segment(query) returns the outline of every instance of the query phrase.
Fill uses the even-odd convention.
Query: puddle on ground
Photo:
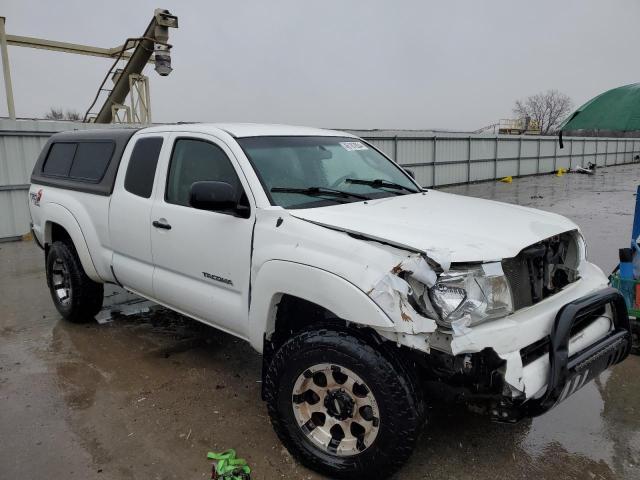
[[[90,450],[100,458],[113,457],[112,449],[96,442],[96,437],[111,438],[104,431],[121,430],[121,435],[158,435],[160,430],[174,431],[178,438],[194,437],[204,447],[220,437],[215,419],[224,410],[232,419],[232,425],[246,414],[236,435],[240,443],[253,436],[259,444],[262,435],[272,436],[265,409],[259,397],[260,358],[243,342],[163,308],[156,308],[148,313],[114,318],[110,324],[71,325],[61,321],[54,329],[54,349],[60,357],[56,371],[64,397],[75,418],[72,422]],[[500,465],[501,478],[524,478],[555,479],[561,470],[563,478],[589,478],[612,479],[637,474],[640,419],[635,415],[634,394],[639,389],[626,381],[640,367],[635,359],[603,375],[598,381],[589,384],[547,415],[513,425],[493,423],[482,417],[467,412],[464,407],[437,403],[429,410],[431,420],[419,442],[416,453],[402,473],[402,478],[493,478],[496,465]],[[208,436],[201,429],[194,435],[194,426],[182,427],[184,416],[200,418],[213,417]],[[92,418],[95,414],[113,416],[108,424],[97,428]]]

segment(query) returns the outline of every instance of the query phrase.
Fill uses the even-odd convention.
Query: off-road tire
[[[323,329],[317,329],[301,333],[287,341],[275,354],[265,377],[265,398],[273,427],[281,441],[291,454],[307,467],[335,478],[373,479],[387,478],[400,468],[411,455],[425,420],[425,410],[424,400],[416,381],[393,352],[382,344],[374,346],[364,338],[347,331]],[[295,381],[307,368],[320,363],[336,364],[353,371],[364,380],[376,399],[380,414],[380,424],[377,436],[371,445],[359,454],[348,456],[339,456],[322,449],[311,441],[302,431],[295,419],[292,395]]]
[[[61,315],[70,322],[81,323],[91,321],[97,313],[101,310],[104,293],[103,284],[95,282],[86,275],[73,244],[56,240],[48,249],[46,259],[46,271],[47,281],[54,304]],[[68,273],[69,301],[65,304],[61,301],[54,288],[54,266],[58,260],[62,262]]]

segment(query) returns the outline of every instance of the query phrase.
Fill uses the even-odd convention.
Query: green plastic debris
[[[236,451],[232,448],[221,453],[209,452],[206,457],[215,461],[212,478],[218,480],[250,480],[250,474],[251,470],[245,459],[240,458],[236,458]]]

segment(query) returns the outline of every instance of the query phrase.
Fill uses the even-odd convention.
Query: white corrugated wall
[[[28,207],[27,194],[32,169],[42,148],[51,134],[66,130],[98,128],[98,125],[59,121],[31,120],[18,120],[0,119],[0,240],[12,239],[28,233],[30,225],[30,216]]]
[[[506,177],[550,173],[562,168],[586,167],[590,161],[600,166],[637,162],[636,157],[640,155],[640,140],[632,138],[606,138],[572,137],[564,139],[564,148],[559,148],[558,137],[498,135],[473,135],[432,132],[384,131],[380,130],[370,131],[350,130],[382,150],[401,165],[413,171],[418,182],[425,187],[430,187],[496,179]]]
[[[626,138],[566,138],[563,150],[558,147],[557,137],[457,134],[426,131],[397,131],[389,130],[361,131],[351,130],[356,134],[364,138],[396,161],[414,172],[417,181],[424,187],[429,187],[496,179],[506,176],[528,175],[553,172],[559,168],[568,168],[595,162],[600,166],[634,162],[636,156],[640,155],[640,139]],[[27,192],[31,171],[43,145],[52,133],[67,130],[113,127],[117,125],[101,125],[40,120],[16,120],[0,119],[0,240],[21,236],[28,232],[30,220],[27,199]]]

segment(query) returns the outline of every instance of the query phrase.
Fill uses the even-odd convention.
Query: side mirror
[[[236,213],[238,206],[238,200],[236,191],[229,183],[216,181],[198,181],[191,185],[189,202],[192,207],[198,209],[221,212],[222,213]]]
[[[404,169],[407,174],[413,179],[415,180],[415,174],[412,170],[406,169]]]

